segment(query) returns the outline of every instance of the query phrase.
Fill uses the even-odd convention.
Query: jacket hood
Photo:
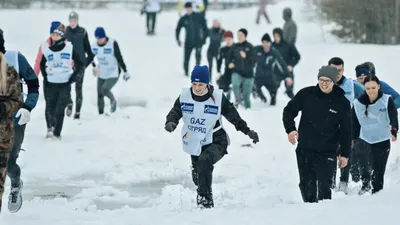
[[[289,8],[285,8],[283,11],[283,18],[286,22],[287,21],[292,19],[292,10]]]

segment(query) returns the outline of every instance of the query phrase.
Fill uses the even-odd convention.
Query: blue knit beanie
[[[103,27],[97,27],[95,31],[95,35],[96,39],[98,39],[106,37],[106,35],[105,31]]]
[[[191,82],[197,82],[209,84],[210,78],[209,70],[208,66],[205,65],[203,66],[196,65],[193,70],[191,74]]]
[[[54,32],[61,24],[62,23],[58,21],[54,21],[51,23],[50,30],[50,34],[54,33]]]
[[[367,76],[371,73],[370,72],[368,68],[364,67],[358,67],[356,70],[356,77],[359,77],[363,74]]]

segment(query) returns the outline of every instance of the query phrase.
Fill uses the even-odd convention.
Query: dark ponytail
[[[367,82],[371,82],[371,81],[375,82],[379,85],[380,85],[380,81],[378,77],[374,75],[370,74],[372,75],[368,75],[364,80],[364,87]],[[370,103],[368,99],[366,106],[365,113],[365,114],[368,118],[368,107]]]

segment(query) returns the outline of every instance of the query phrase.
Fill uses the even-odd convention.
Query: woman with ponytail
[[[22,105],[22,96],[20,86],[20,80],[19,76],[14,67],[8,65],[4,55],[1,51],[0,54],[0,176],[0,212],[1,210],[2,202],[2,198],[4,191],[4,187],[7,174],[7,163],[11,150],[13,146],[14,138],[14,128],[13,115],[19,110]]]
[[[398,114],[392,96],[382,93],[379,79],[374,74],[366,77],[364,81],[365,89],[365,93],[356,100],[354,102],[353,113],[353,139],[359,138],[367,143],[366,149],[359,150],[363,152],[362,157],[359,155],[359,163],[361,171],[362,187],[359,193],[361,195],[371,190],[371,182],[372,184],[372,192],[373,194],[383,189],[385,171],[391,147],[390,141],[397,141],[398,121]]]

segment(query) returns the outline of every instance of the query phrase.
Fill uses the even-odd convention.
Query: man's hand
[[[246,52],[242,51],[240,51],[240,54],[242,58],[246,58]]]
[[[347,166],[348,162],[348,158],[347,158],[340,156],[339,156],[338,160],[338,164],[339,168],[345,168]]]
[[[297,143],[298,137],[298,133],[297,131],[293,131],[288,134],[288,139],[291,144],[294,145]]]

